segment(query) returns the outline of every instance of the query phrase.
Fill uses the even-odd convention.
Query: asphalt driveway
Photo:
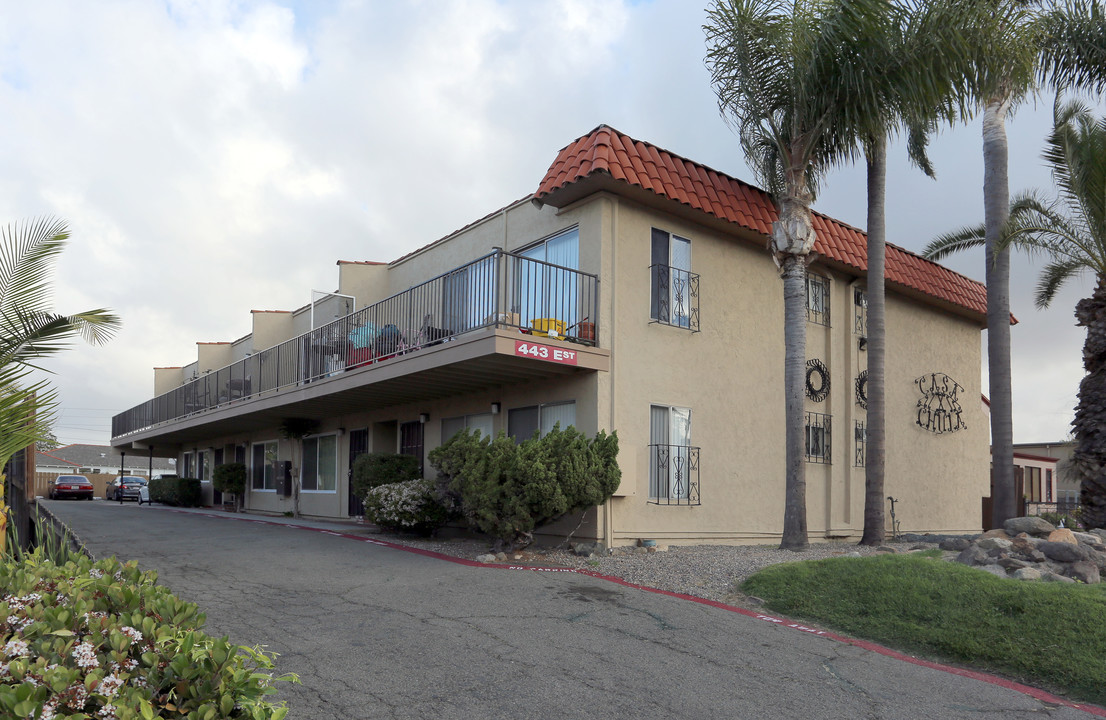
[[[207,612],[207,632],[280,653],[277,670],[299,674],[302,684],[283,689],[294,718],[712,718],[841,718],[1088,718],[1084,711],[1052,705],[1004,687],[908,663],[847,644],[768,623],[719,608],[631,588],[579,574],[472,567],[344,537],[352,527],[304,522],[326,532],[226,515],[216,517],[132,504],[57,501],[44,504],[78,534],[96,556],[114,555],[158,572],[163,583]]]

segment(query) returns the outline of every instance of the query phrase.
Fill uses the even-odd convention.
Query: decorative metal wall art
[[[958,399],[959,393],[965,389],[954,380],[943,373],[931,373],[917,378],[914,382],[922,397],[917,401],[917,424],[923,429],[936,434],[951,433],[968,427],[962,417],[962,408]]]
[[[867,390],[867,386],[868,370],[863,370],[857,376],[854,384],[855,388],[856,404],[863,409],[867,409],[868,405]]]
[[[807,360],[806,387],[806,393],[809,398],[815,402],[821,402],[825,400],[828,395],[830,388],[830,381],[828,369],[820,360],[817,359]]]

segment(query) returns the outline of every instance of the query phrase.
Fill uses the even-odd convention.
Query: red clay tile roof
[[[598,173],[653,192],[713,216],[768,236],[778,208],[767,192],[710,168],[630,137],[608,126],[602,125],[561,150],[541,182],[533,198],[540,201],[578,181]],[[986,290],[984,285],[894,245],[887,244],[886,279],[889,284],[909,288],[986,316]],[[814,251],[824,257],[860,271],[866,271],[866,233],[821,214],[815,213],[814,224],[817,235]]]

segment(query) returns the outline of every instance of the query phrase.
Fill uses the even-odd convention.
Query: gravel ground
[[[846,556],[850,554],[869,555],[879,552],[876,548],[862,547],[852,543],[811,544],[808,550],[801,552],[782,550],[775,546],[745,546],[711,545],[675,546],[654,552],[635,553],[633,547],[615,548],[614,554],[607,556],[582,557],[560,548],[531,548],[507,555],[504,562],[542,566],[570,567],[616,577],[635,584],[733,604],[749,604],[737,588],[747,577],[771,564]],[[380,539],[470,560],[489,552],[487,542],[472,539],[424,540],[382,534]],[[898,550],[908,550],[913,544],[887,543]]]

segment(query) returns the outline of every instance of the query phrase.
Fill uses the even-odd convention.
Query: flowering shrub
[[[368,491],[364,502],[366,518],[378,526],[388,529],[430,533],[441,527],[448,519],[448,513],[439,501],[433,483],[423,479],[416,479],[402,482],[381,485]]]
[[[17,561],[7,558],[0,566],[0,716],[49,720],[56,717],[94,718],[98,720],[126,720],[141,718],[245,718],[281,720],[288,708],[265,700],[274,691],[272,680],[295,680],[294,676],[274,678],[270,673],[273,658],[260,650],[230,645],[226,638],[214,639],[199,631],[205,619],[196,606],[176,598],[166,587],[155,585],[156,573],[141,573],[132,562],[125,565],[112,558],[94,562],[80,555],[59,566],[36,551]]]

